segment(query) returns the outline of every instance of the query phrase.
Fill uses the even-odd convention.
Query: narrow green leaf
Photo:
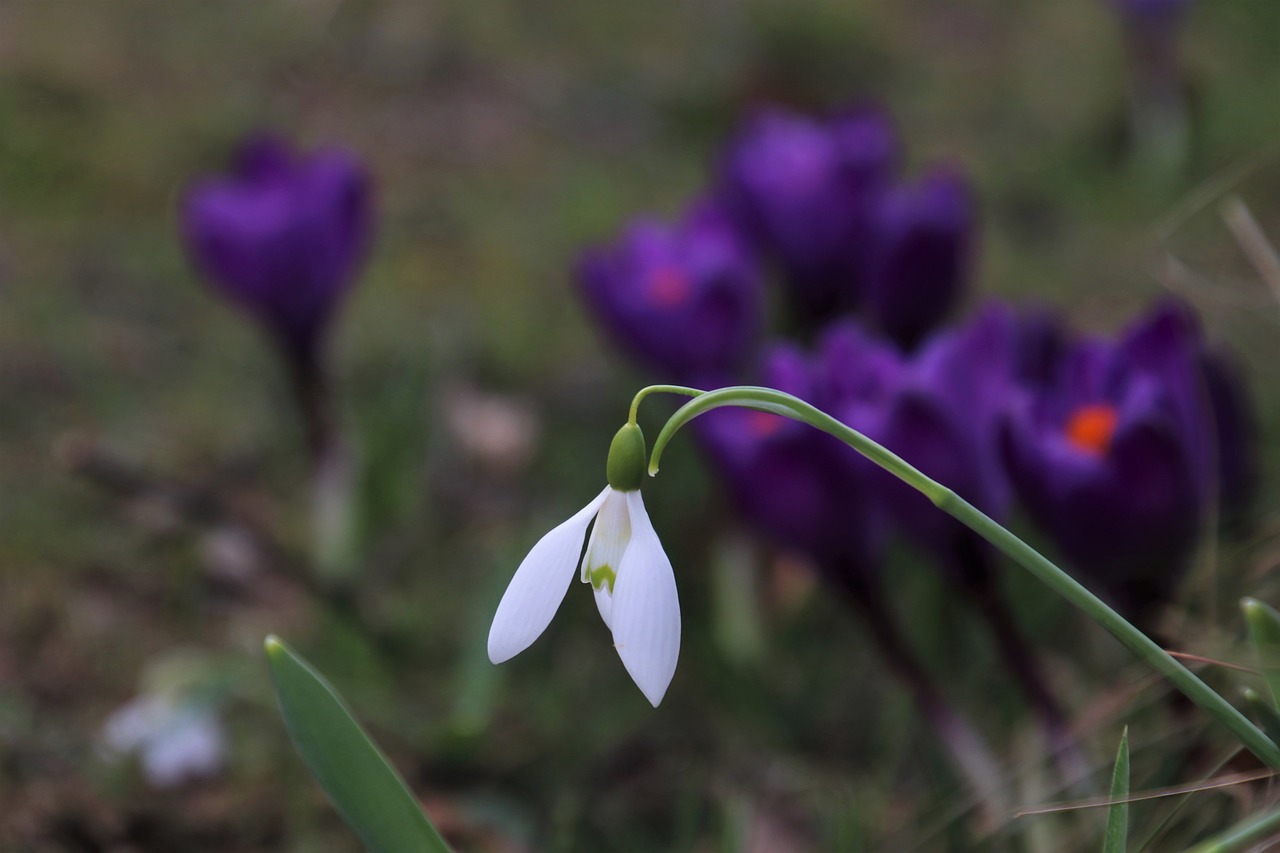
[[[1257,842],[1276,837],[1275,833],[1280,830],[1280,808],[1263,814],[1255,819],[1245,821],[1223,834],[1197,845],[1185,853],[1237,853],[1253,848]]]
[[[1260,695],[1254,690],[1250,688],[1245,688],[1242,693],[1251,712],[1265,733],[1275,741],[1280,744],[1280,713]]]
[[[1130,765],[1127,725],[1123,731],[1113,770],[1110,792],[1111,805],[1108,810],[1108,816],[1104,840],[1103,853],[1125,853],[1127,840],[1129,805],[1127,800],[1130,790]]]
[[[1280,707],[1280,613],[1260,600],[1245,597],[1240,603],[1255,648],[1261,671],[1271,697],[1273,707]]]
[[[449,849],[397,772],[348,711],[340,696],[311,665],[273,635],[265,640],[265,649],[285,725],[306,765],[350,827],[372,853],[448,853]]]

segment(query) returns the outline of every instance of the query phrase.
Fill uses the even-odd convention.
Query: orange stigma
[[[688,298],[690,291],[690,284],[685,274],[680,270],[672,266],[664,266],[657,269],[651,276],[649,280],[649,294],[655,304],[664,307],[672,307],[683,302]]]
[[[1105,454],[1109,448],[1117,425],[1117,414],[1114,407],[1104,404],[1091,404],[1079,407],[1075,410],[1066,424],[1065,431],[1068,442],[1077,449],[1096,455]]]

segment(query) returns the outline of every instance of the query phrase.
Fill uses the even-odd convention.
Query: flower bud
[[[635,491],[639,489],[646,469],[647,453],[644,436],[637,424],[628,423],[618,431],[611,443],[606,469],[606,475],[609,486],[618,491]]]

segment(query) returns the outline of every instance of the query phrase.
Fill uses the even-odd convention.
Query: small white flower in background
[[[136,753],[147,781],[157,788],[168,788],[196,779],[212,776],[222,768],[226,750],[226,738],[221,724],[213,710],[192,702],[180,703],[164,695],[144,695],[135,698],[112,714],[104,725],[100,740],[103,751],[110,760]]]
[[[645,442],[639,428],[631,423],[618,432],[611,446],[607,468],[609,485],[583,509],[541,538],[517,569],[497,609],[488,638],[488,654],[494,664],[506,661],[532,644],[546,629],[563,599],[575,573],[592,586],[601,617],[612,632],[615,647],[632,679],[655,707],[660,703],[673,677],[678,657],[681,622],[674,572],[646,512],[639,490],[645,464]],[[592,519],[594,526],[579,570],[578,557]]]

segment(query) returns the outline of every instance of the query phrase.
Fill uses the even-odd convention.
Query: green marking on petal
[[[612,595],[616,578],[616,572],[606,564],[589,570],[589,578],[592,585],[596,590],[600,590],[604,584],[608,584],[608,592]]]

